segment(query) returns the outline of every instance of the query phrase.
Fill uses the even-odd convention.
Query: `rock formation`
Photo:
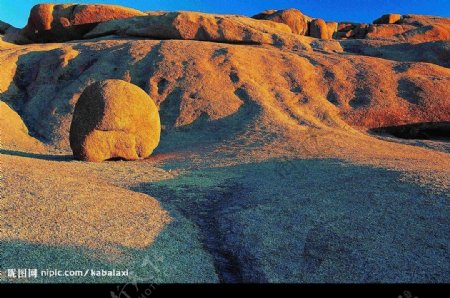
[[[381,40],[404,41],[414,43],[446,40],[450,40],[450,20],[447,18],[426,16],[414,15],[406,15],[402,16],[396,15],[387,15],[375,20],[373,24],[341,23],[338,28],[338,32],[337,36],[341,38],[366,39]]]
[[[343,22],[338,24],[337,33],[336,35],[337,39],[362,39],[366,38],[369,29],[369,25],[368,24],[364,24],[352,23]]]
[[[324,20],[320,19],[313,19],[315,20],[311,21],[309,29],[310,36],[313,37],[323,39],[327,39],[329,38],[328,27]]]
[[[23,31],[24,35],[31,40],[35,42],[49,42],[73,40],[82,38],[85,33],[91,29],[97,24],[105,21],[147,15],[142,12],[133,9],[112,5],[85,5],[63,4],[59,5],[49,4],[38,4],[32,8],[27,24]]]
[[[21,31],[15,28],[9,29],[9,25],[3,23],[0,27],[0,33],[5,35],[4,40],[21,44],[39,42],[57,42],[114,35],[144,38],[165,39],[183,39],[237,43],[269,44],[278,46],[287,45],[304,48],[306,42],[299,37],[303,36],[309,36],[322,39],[348,39],[403,40],[414,43],[441,40],[448,40],[450,36],[450,22],[445,18],[414,15],[404,15],[390,14],[382,16],[371,24],[325,22],[324,20],[311,18],[294,9],[264,11],[250,18],[233,15],[215,15],[193,12],[144,12],[112,5],[38,4],[31,10],[27,26]]]
[[[377,19],[373,21],[373,24],[394,24],[401,20],[402,16],[399,14],[386,14]]]
[[[120,79],[133,83],[146,91],[160,108],[161,120],[165,131],[192,125],[208,126],[204,119],[234,123],[233,115],[245,114],[257,118],[261,109],[279,116],[276,108],[280,103],[301,102],[301,108],[288,104],[287,110],[296,121],[317,127],[329,126],[343,128],[348,124],[367,129],[411,122],[444,121],[448,119],[448,93],[450,40],[427,42],[399,42],[415,30],[414,40],[427,39],[432,36],[424,28],[446,28],[448,20],[444,18],[406,15],[395,24],[374,25],[351,23],[333,23],[307,17],[313,30],[312,34],[320,39],[293,33],[293,29],[280,21],[285,16],[300,13],[294,10],[266,11],[255,19],[233,15],[216,15],[192,12],[156,12],[124,19],[112,19],[102,16],[95,20],[96,24],[82,37],[87,41],[42,45],[33,44],[18,52],[17,45],[0,41],[0,65],[4,71],[0,84],[0,97],[19,113],[34,136],[64,150],[69,148],[68,134],[74,108],[83,90],[93,82],[111,79]],[[32,24],[45,24],[38,28],[50,28],[47,33],[53,35],[52,22],[45,22],[44,14]],[[72,11],[97,11],[99,6],[89,6],[72,7]],[[94,17],[70,17],[74,24],[83,24]],[[64,6],[54,6],[52,15],[61,15]],[[115,8],[125,16],[142,13]],[[402,30],[387,33],[393,25]],[[436,35],[432,39],[445,38],[445,35]],[[268,20],[269,16],[276,17],[277,22]],[[380,32],[389,37],[380,38]],[[91,39],[100,38],[94,44]]]
[[[308,31],[308,24],[311,20],[311,18],[302,14],[299,10],[295,9],[288,9],[284,10],[271,10],[265,11],[254,16],[251,18],[262,20],[269,20],[274,22],[286,24],[291,28],[293,33],[303,35],[307,35]]]
[[[0,174],[2,267],[19,268],[33,255],[31,268],[128,268],[140,278],[170,282],[448,282],[448,231],[442,227],[448,223],[449,159],[448,131],[450,120],[450,43],[446,18],[406,15],[394,24],[362,24],[346,22],[334,23],[310,19],[308,25],[318,23],[316,33],[298,31],[286,12],[269,11],[255,19],[242,16],[184,12],[135,12],[97,18],[98,6],[85,6],[86,15],[72,16],[78,6],[53,6],[49,15],[43,7],[25,30],[0,24]],[[135,159],[147,157],[159,142],[158,110],[161,123],[161,141],[155,154],[144,161],[91,163],[73,161],[72,150],[76,158],[84,160]],[[129,277],[114,279],[76,276],[71,282],[130,282]],[[158,255],[158,273],[141,262],[146,255]],[[49,282],[43,276],[30,282]],[[68,282],[62,276],[54,282]]]
[[[91,31],[86,34],[84,38],[90,38],[104,36],[113,34],[123,36],[129,36],[145,38],[164,39],[176,39],[189,40],[212,41],[234,43],[275,44],[278,40],[280,35],[293,32],[287,25],[270,21],[263,21],[237,16],[219,16],[208,14],[192,12],[170,12],[168,13],[154,14],[143,17],[132,18],[125,20],[108,21],[100,24]]]
[[[338,30],[338,25],[340,25],[336,22],[326,22],[328,35],[328,39],[333,39]]]
[[[11,27],[11,25],[2,21],[0,21],[0,34],[5,34],[7,30]]]
[[[160,136],[160,121],[157,108],[150,97],[139,88],[129,83],[118,80],[105,80],[90,85],[82,93],[76,105],[70,130],[70,143],[75,159],[97,162],[113,158],[120,158],[131,160],[148,157],[158,145]]]

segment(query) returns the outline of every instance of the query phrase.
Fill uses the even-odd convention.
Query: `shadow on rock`
[[[448,282],[447,267],[449,252],[445,244],[450,240],[444,228],[448,224],[445,194],[435,195],[416,185],[400,180],[400,173],[382,169],[346,164],[333,160],[274,160],[268,162],[247,164],[236,166],[192,171],[175,179],[137,185],[134,190],[148,194],[158,199],[173,218],[173,223],[190,223],[199,230],[198,236],[205,250],[212,255],[216,272],[222,282]]]

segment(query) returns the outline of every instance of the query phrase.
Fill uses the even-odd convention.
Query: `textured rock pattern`
[[[102,23],[86,34],[86,38],[96,37],[114,34],[125,36],[144,37],[158,39],[173,39],[194,40],[236,43],[273,44],[277,42],[277,36],[281,34],[290,34],[292,31],[287,25],[269,21],[261,21],[239,16],[223,16],[192,12],[171,12],[167,13],[157,14],[123,20],[110,21]]]
[[[34,136],[60,148],[69,149],[68,133],[74,107],[84,89],[93,82],[108,79],[121,79],[137,85],[152,97],[160,108],[163,130],[168,131],[197,124],[206,130],[210,122],[225,121],[231,125],[243,112],[258,118],[258,109],[277,111],[279,102],[289,103],[285,109],[296,122],[314,126],[345,127],[344,122],[366,128],[403,124],[412,121],[420,122],[448,120],[449,95],[448,90],[450,41],[398,43],[406,37],[405,30],[418,32],[423,28],[446,28],[448,20],[444,18],[406,15],[396,24],[375,25],[351,23],[339,23],[333,37],[341,40],[329,40],[337,24],[320,20],[310,20],[311,24],[319,23],[317,39],[292,33],[292,29],[284,23],[232,15],[217,15],[188,12],[151,12],[143,16],[105,21],[95,25],[83,38],[102,38],[94,43],[81,41],[65,44],[31,45],[21,52],[16,45],[1,41],[0,64],[5,73],[0,79],[0,97],[18,112]],[[75,6],[80,11],[97,11],[99,6]],[[287,11],[268,11],[262,15],[282,15]],[[48,28],[52,23],[42,21],[41,28]],[[60,15],[68,6],[62,5],[57,10]],[[431,36],[418,34],[415,38]],[[87,13],[84,19],[92,19]],[[290,103],[302,103],[300,107]],[[340,55],[347,52],[354,55]],[[83,23],[79,17],[77,24]],[[249,108],[253,103],[257,108]],[[415,62],[428,62],[434,65]],[[385,58],[376,59],[369,56]]]

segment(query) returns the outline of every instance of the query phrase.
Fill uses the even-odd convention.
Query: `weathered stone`
[[[99,23],[104,21],[128,18],[138,16],[144,16],[146,14],[137,10],[113,5],[84,5],[62,4],[58,5],[50,4],[39,4],[34,6],[31,10],[27,25],[23,31],[24,35],[36,42],[42,42],[65,41],[82,38],[82,36],[93,28]]]
[[[338,23],[336,22],[326,22],[328,35],[328,39],[333,39],[334,36],[338,29]]]
[[[90,32],[85,35],[85,38],[97,37],[114,34],[124,36],[143,37],[161,39],[173,39],[194,40],[236,43],[265,44],[273,44],[279,41],[278,35],[293,32],[287,25],[270,21],[256,20],[250,18],[238,16],[225,16],[191,12],[172,12],[170,13],[158,14],[121,20],[110,21],[102,23],[97,26]]]
[[[310,22],[309,31],[311,37],[313,37],[323,39],[329,39],[328,27],[324,20],[320,19],[316,19]]]
[[[291,28],[293,33],[302,35],[306,35],[308,31],[308,24],[311,20],[311,18],[302,14],[299,10],[295,9],[288,9],[284,10],[268,10],[258,14],[251,18],[263,20],[269,20],[275,22],[282,23],[287,25]]]
[[[373,24],[394,24],[401,20],[402,16],[399,14],[386,14],[373,21]]]
[[[97,162],[113,158],[120,158],[131,160],[148,157],[158,145],[160,136],[160,122],[158,110],[151,98],[140,88],[127,82],[119,80],[106,80],[92,84],[85,89],[76,104],[70,131],[70,143],[75,159]]]

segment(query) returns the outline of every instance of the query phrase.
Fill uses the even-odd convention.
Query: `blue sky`
[[[450,0],[294,0],[197,0],[126,0],[92,1],[60,0],[53,3],[93,3],[116,4],[131,7],[142,10],[187,10],[222,13],[235,13],[249,16],[266,9],[278,9],[296,7],[309,16],[323,18],[327,20],[342,21],[370,22],[381,15],[387,13],[399,13],[404,14],[409,13],[446,16],[450,18]],[[30,8],[34,5],[44,1],[24,0],[0,0],[0,20],[7,22],[18,27],[23,27],[26,23]]]

